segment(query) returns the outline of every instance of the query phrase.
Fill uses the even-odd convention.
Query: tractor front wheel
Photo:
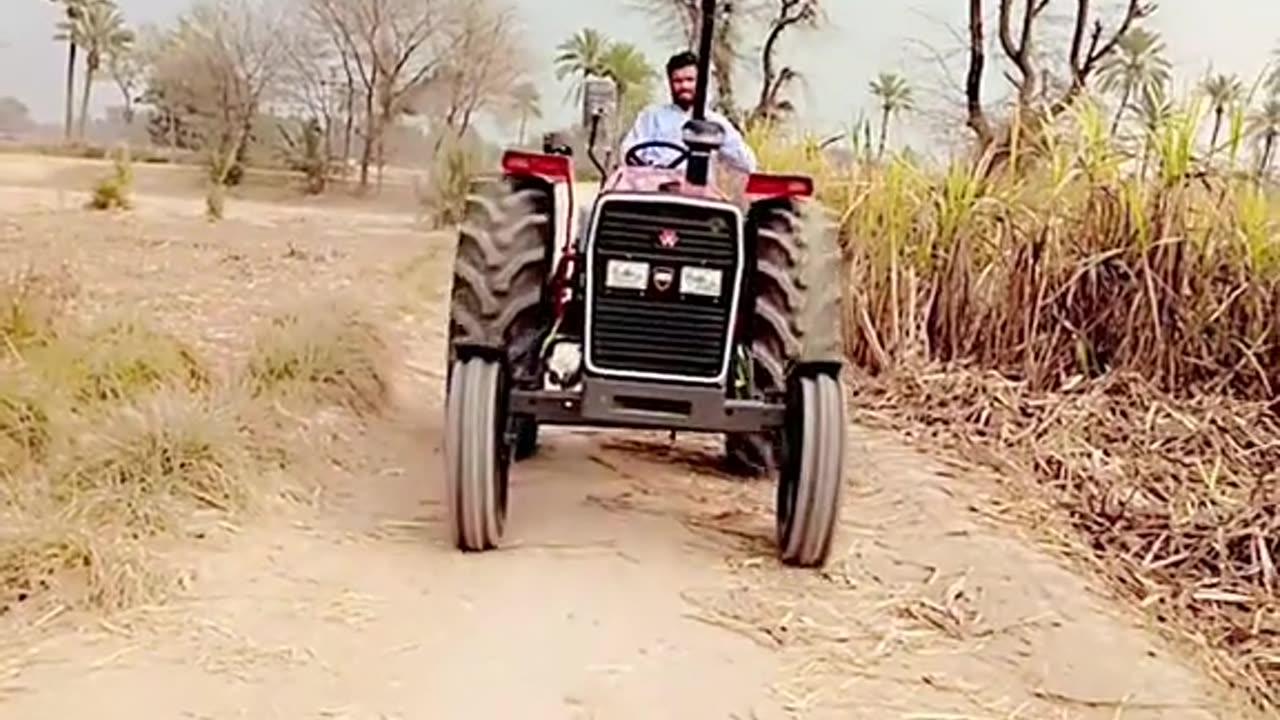
[[[838,376],[822,372],[796,377],[790,384],[787,402],[787,423],[783,432],[782,465],[777,496],[776,517],[779,553],[784,564],[815,568],[824,564],[828,558],[838,526],[842,499],[846,443],[844,393]]]
[[[510,451],[506,436],[508,383],[502,363],[477,357],[454,362],[446,403],[446,438],[445,449],[447,500],[453,540],[457,548],[468,551],[482,551],[496,548],[502,538],[507,513],[510,458]]]

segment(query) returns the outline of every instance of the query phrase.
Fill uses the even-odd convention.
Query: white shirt
[[[673,103],[653,104],[640,113],[621,144],[624,155],[632,146],[649,141],[662,140],[683,146],[683,126],[693,115]],[[705,118],[723,127],[725,135],[724,143],[719,152],[720,157],[743,172],[754,172],[757,162],[754,154],[739,131],[721,114],[708,110]],[[674,150],[663,147],[651,147],[641,151],[637,154],[650,164],[666,166],[678,155]]]

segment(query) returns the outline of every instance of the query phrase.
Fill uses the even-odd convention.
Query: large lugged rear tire
[[[502,539],[507,514],[509,454],[506,432],[507,387],[502,363],[477,357],[453,364],[446,404],[446,435],[445,449],[447,501],[453,542],[460,550],[483,551],[496,548]]]
[[[842,360],[840,263],[841,257],[836,228],[819,204],[804,202],[781,202],[757,208],[752,215],[756,252],[755,271],[748,286],[755,299],[748,330],[752,363],[749,394],[770,401],[782,403],[787,396],[787,378],[798,362],[838,363]],[[781,436],[777,431],[728,434],[725,441],[726,464],[733,472],[748,476],[771,475],[780,469]]]
[[[846,438],[844,392],[838,377],[824,371],[794,379],[787,407],[787,423],[784,429],[783,466],[777,492],[776,521],[779,553],[783,563],[805,567],[822,566],[828,558],[839,523],[843,489]]]
[[[548,330],[549,312],[546,288],[550,271],[550,222],[551,196],[540,188],[518,188],[504,180],[483,182],[469,197],[467,212],[461,227],[454,262],[450,315],[450,368],[459,359],[458,348],[483,349],[494,355],[505,353],[513,387],[537,388],[540,376],[540,348]],[[517,460],[532,455],[536,448],[537,424],[531,417],[513,416],[505,432],[515,447]]]

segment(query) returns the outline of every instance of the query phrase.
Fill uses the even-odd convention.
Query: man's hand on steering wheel
[[[650,165],[641,159],[638,152],[652,148],[663,148],[672,150],[679,153],[676,158],[663,167],[670,169],[674,169],[688,158],[690,151],[682,145],[667,140],[652,140],[639,143],[628,149],[624,158],[626,165],[634,167]]]

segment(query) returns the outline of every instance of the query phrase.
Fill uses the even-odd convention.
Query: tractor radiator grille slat
[[[723,367],[738,264],[738,221],[732,210],[712,205],[690,205],[660,201],[610,200],[603,203],[595,238],[593,263],[591,363],[602,372],[647,373],[697,381],[717,378]],[[662,268],[669,270],[674,278],[670,288],[663,290],[651,280],[645,291],[611,289],[605,286],[606,265],[611,258],[648,262],[652,271]],[[721,270],[723,280],[720,298],[681,295],[679,289],[681,269],[688,266]],[[674,231],[678,240],[673,247],[663,247],[658,238],[666,231]]]

